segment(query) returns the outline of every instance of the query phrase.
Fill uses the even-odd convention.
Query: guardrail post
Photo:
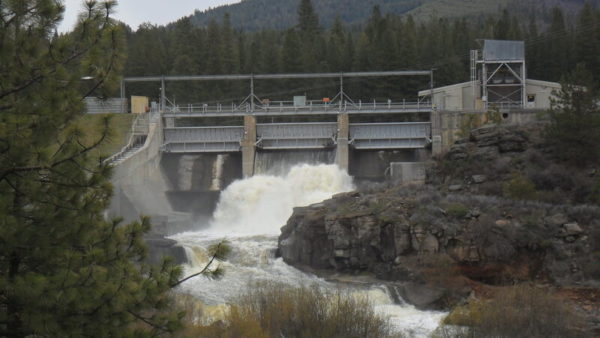
[[[406,103],[404,98],[403,101],[403,110],[406,110]]]

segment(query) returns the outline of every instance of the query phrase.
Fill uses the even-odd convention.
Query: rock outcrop
[[[484,196],[442,195],[432,187],[399,187],[376,192],[354,192],[339,195],[322,203],[296,209],[282,230],[279,240],[279,253],[288,264],[319,269],[332,269],[345,272],[371,272],[382,279],[444,288],[449,280],[458,277],[490,284],[501,285],[530,280],[542,280],[561,285],[583,284],[595,277],[594,264],[589,255],[595,250],[591,236],[597,237],[600,226],[600,208],[559,206],[532,202],[517,202],[510,200]]]
[[[443,254],[448,256],[465,277],[494,284],[511,283],[518,280],[545,279],[560,284],[582,283],[593,277],[584,267],[588,265],[587,254],[591,252],[590,229],[600,228],[600,207],[560,207],[539,203],[530,203],[480,196],[442,195],[430,187],[404,187],[373,193],[347,193],[322,203],[294,210],[279,239],[279,251],[284,260],[291,264],[343,271],[372,271],[380,278],[396,280],[418,280],[424,278],[412,265],[410,258]]]
[[[567,164],[555,161],[540,137],[540,125],[510,127],[488,126],[473,130],[468,137],[458,142],[428,170],[426,186],[395,186],[341,194],[321,203],[296,209],[282,230],[279,240],[279,253],[287,263],[297,266],[356,273],[369,272],[381,279],[389,280],[403,298],[423,308],[439,308],[465,296],[472,284],[509,285],[524,281],[539,281],[561,286],[593,285],[600,277],[600,207],[587,204],[591,199],[594,182],[600,183],[600,170],[572,171]],[[421,290],[414,296],[410,290]]]

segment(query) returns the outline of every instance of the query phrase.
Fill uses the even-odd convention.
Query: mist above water
[[[354,188],[351,177],[344,171],[335,165],[312,165],[302,164],[294,167],[284,176],[259,175],[232,183],[222,192],[211,222],[209,228],[211,232],[221,233],[225,236],[235,234],[278,235],[281,227],[285,224],[292,213],[294,207],[304,206],[323,201],[337,193],[349,191]]]

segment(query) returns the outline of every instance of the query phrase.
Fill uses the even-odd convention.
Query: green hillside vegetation
[[[246,0],[235,4],[222,6],[202,12],[196,11],[190,18],[193,24],[199,26],[207,26],[211,20],[220,20],[227,12],[231,17],[233,27],[247,31],[257,31],[267,29],[275,29],[280,30],[289,28],[297,23],[296,10],[300,2],[299,0]],[[313,4],[316,12],[325,27],[331,27],[338,16],[345,24],[361,23],[366,20],[373,6],[379,6],[384,13],[395,14],[399,15],[418,7],[423,3],[432,0],[370,0],[364,1],[348,0],[344,1],[326,0],[314,0]]]
[[[102,156],[111,155],[121,150],[127,144],[131,131],[132,123],[135,118],[134,114],[86,114],[77,119],[72,128],[76,128],[80,130],[83,135],[83,141],[85,145],[90,145],[102,136],[103,124],[103,120],[109,117],[109,130],[112,132],[107,141],[102,143],[98,148],[94,150],[97,155]]]
[[[414,16],[423,18],[436,17],[446,17],[451,18],[486,14],[490,14],[500,10],[514,1],[512,0],[430,0],[411,10],[406,13]]]
[[[383,15],[411,15],[419,19],[426,19],[432,16],[452,18],[461,17],[479,17],[490,14],[498,13],[504,8],[509,8],[523,17],[536,16],[540,23],[548,23],[551,18],[550,12],[553,7],[558,6],[570,14],[576,13],[583,5],[585,1],[577,0],[428,0],[369,0],[365,1],[355,0],[338,1],[334,0],[313,0],[314,7],[324,27],[329,28],[333,26],[336,17],[340,18],[343,23],[349,25],[360,25],[367,21],[371,10],[375,6],[379,6]],[[220,20],[227,13],[231,16],[232,24],[234,28],[246,31],[257,31],[267,29],[286,29],[294,26],[297,22],[295,14],[300,0],[244,0],[239,3],[221,6],[201,12],[197,11],[190,17],[192,24],[200,26],[207,26],[211,20]],[[589,0],[590,4],[599,5],[600,0]]]

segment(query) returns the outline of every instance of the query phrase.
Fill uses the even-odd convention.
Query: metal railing
[[[347,101],[334,103],[325,103],[321,101],[307,101],[305,105],[294,105],[294,101],[274,101],[267,103],[256,104],[246,103],[239,105],[234,103],[228,104],[192,104],[167,106],[165,113],[177,115],[193,115],[216,114],[222,115],[235,114],[244,114],[295,113],[301,113],[305,112],[314,113],[362,113],[385,112],[426,112],[432,109],[432,104],[417,101],[413,102],[401,101],[403,102],[393,102],[389,100],[386,102],[376,102],[378,101],[364,102],[360,101],[356,102]]]
[[[127,143],[121,150],[102,161],[104,164],[111,163],[131,149],[139,145],[139,136],[148,135],[149,131],[149,113],[144,113],[142,114],[135,114],[137,115],[134,120],[131,127],[129,138]]]

